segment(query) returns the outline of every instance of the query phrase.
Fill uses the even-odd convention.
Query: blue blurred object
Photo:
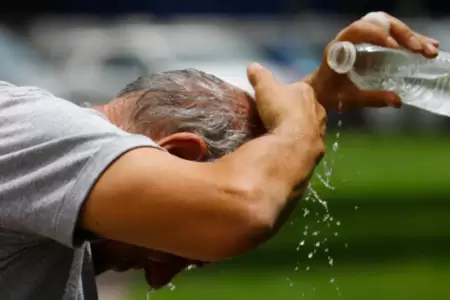
[[[0,80],[7,81],[17,85],[27,85],[38,86],[49,90],[58,95],[59,89],[59,82],[50,67],[28,43],[5,28],[0,27],[0,58],[2,62],[2,66],[0,69]]]
[[[277,45],[269,46],[266,49],[268,56],[277,63],[283,65],[287,67],[292,68],[302,76],[304,76],[312,72],[320,65],[322,52],[322,47],[314,46],[295,45],[291,45],[288,43],[278,43]]]

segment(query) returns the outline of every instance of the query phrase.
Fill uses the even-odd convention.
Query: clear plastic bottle
[[[450,53],[440,52],[437,58],[429,59],[417,54],[401,49],[391,49],[368,44],[354,44],[347,42],[337,42],[330,47],[327,58],[327,62],[331,69],[340,74],[346,74],[355,85],[361,89],[391,91],[399,95],[404,103],[441,115],[450,116]]]

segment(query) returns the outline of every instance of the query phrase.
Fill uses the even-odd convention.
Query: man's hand
[[[294,128],[299,128],[300,130],[293,134],[298,134],[302,136],[310,136],[322,142],[325,134],[326,113],[323,107],[316,99],[313,89],[308,84],[301,82],[285,85],[279,84],[275,79],[271,72],[258,64],[252,64],[248,70],[248,74],[249,80],[254,88],[258,112],[264,125],[269,132],[274,131],[281,130],[285,127]]]
[[[361,91],[349,81],[346,75],[337,74],[329,68],[326,59],[327,53],[330,45],[338,41],[348,41],[354,43],[368,43],[391,48],[396,48],[403,47],[413,52],[420,53],[426,57],[432,58],[438,54],[438,50],[439,42],[428,37],[416,33],[405,24],[396,18],[389,15],[383,12],[378,12],[369,14],[340,31],[334,40],[329,43],[325,50],[324,57],[321,65],[318,70],[308,77],[305,81],[311,84],[315,91],[319,101],[328,109],[345,110],[354,108],[369,107],[383,107],[387,106],[396,107],[400,107],[401,104],[400,99],[397,95],[391,92],[381,91]]]
[[[91,244],[95,271],[97,275],[105,271],[111,270],[118,272],[124,272],[131,269],[140,270],[144,270],[146,282],[154,289],[158,289],[170,283],[175,276],[184,270],[189,266],[203,266],[205,263],[189,260],[173,255],[165,253],[110,240],[103,240]]]

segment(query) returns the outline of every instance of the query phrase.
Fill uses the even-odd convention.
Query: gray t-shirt
[[[97,299],[89,242],[74,240],[74,233],[80,210],[90,190],[103,171],[116,159],[127,151],[140,147],[158,147],[147,137],[129,134],[116,127],[99,113],[91,109],[79,107],[72,103],[58,98],[43,90],[32,87],[18,87],[0,81],[0,300],[40,299],[51,300],[86,300]]]

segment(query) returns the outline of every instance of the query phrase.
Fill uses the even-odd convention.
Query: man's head
[[[146,135],[154,140],[172,154],[188,160],[205,161],[214,160],[234,150],[247,141],[265,133],[257,112],[254,99],[243,91],[211,75],[192,69],[188,69],[143,76],[126,86],[113,101],[101,108],[110,121],[127,132]],[[107,269],[126,270],[132,268],[143,268],[146,273],[146,281],[154,288],[158,288],[166,284],[189,264],[202,265],[198,262],[193,262],[179,258],[170,258],[165,261],[158,261],[154,255],[167,257],[167,254],[111,241],[106,241],[96,246],[102,253]]]
[[[104,110],[108,118],[119,127],[129,132],[149,136],[173,154],[185,159],[203,161],[216,159],[234,150],[245,142],[263,133],[263,127],[259,119],[254,101],[246,92],[223,81],[216,77],[194,69],[187,69],[143,76],[126,86],[113,101],[105,106]]]

